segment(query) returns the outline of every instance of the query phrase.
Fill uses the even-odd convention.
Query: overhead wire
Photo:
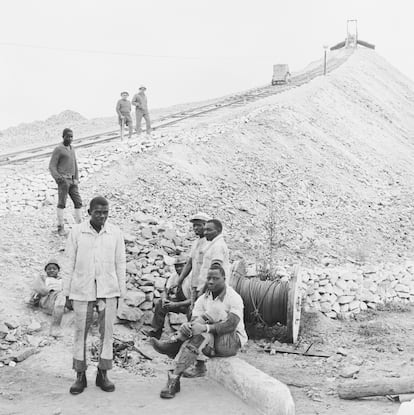
[[[201,56],[171,55],[138,53],[117,51],[110,51],[95,49],[84,49],[72,48],[58,47],[43,45],[29,44],[10,42],[0,42],[0,46],[23,48],[36,49],[65,52],[76,53],[94,54],[136,57],[149,58],[172,59],[198,60],[203,59],[249,59],[273,59],[273,56]]]

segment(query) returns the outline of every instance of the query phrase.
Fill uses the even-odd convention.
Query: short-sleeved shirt
[[[200,238],[193,243],[190,255],[192,261],[191,282],[191,287],[198,288],[199,282],[199,276],[202,264],[203,264],[204,250],[207,244],[207,241],[205,237]]]
[[[118,115],[119,116],[123,115],[127,115],[131,113],[131,103],[129,100],[119,99],[116,106],[116,111]]]
[[[225,277],[228,284],[230,277],[229,251],[225,241],[222,234],[220,234],[215,238],[211,241],[207,241],[203,249],[203,263],[202,263],[198,279],[198,289],[202,290],[207,280],[207,275],[210,267],[213,260],[219,260],[222,262],[222,266],[225,272]]]
[[[236,331],[240,339],[242,347],[248,340],[244,325],[244,313],[243,315],[244,306],[243,301],[239,294],[231,287],[227,285],[223,292],[214,299],[211,291],[208,291],[198,298],[194,306],[192,317],[199,317],[205,314],[209,314],[209,310],[215,311],[211,313],[217,315],[217,310],[223,311],[227,315],[232,313],[238,316],[240,320],[236,328]]]

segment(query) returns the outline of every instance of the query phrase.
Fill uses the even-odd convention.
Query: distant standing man
[[[113,392],[116,386],[107,378],[107,370],[112,369],[113,351],[113,331],[119,298],[123,299],[126,294],[126,268],[125,245],[121,230],[116,226],[107,222],[109,207],[108,201],[104,198],[99,196],[92,199],[88,210],[90,220],[77,225],[72,229],[67,242],[66,250],[69,261],[69,272],[63,279],[63,290],[68,307],[72,306],[75,314],[74,322],[75,328],[74,341],[73,368],[77,374],[76,379],[70,390],[70,394],[80,394],[87,385],[86,374],[87,365],[86,360],[86,343],[88,331],[92,322],[94,308],[97,308],[100,337],[99,358],[98,369],[96,377],[96,386],[107,392]]]
[[[76,158],[75,151],[71,144],[73,140],[73,131],[69,128],[65,128],[62,134],[63,142],[56,147],[52,154],[49,165],[49,171],[56,182],[58,186],[57,222],[57,228],[59,236],[66,236],[66,232],[64,228],[64,211],[66,204],[68,193],[74,203],[75,213],[75,219],[76,223],[80,223],[82,219],[81,215],[82,201],[78,189],[79,179],[78,168]]]
[[[193,243],[189,258],[177,282],[178,287],[182,286],[183,282],[191,272],[190,280],[191,278],[191,309],[192,309],[196,300],[202,293],[199,286],[199,277],[203,260],[204,250],[207,244],[207,241],[205,237],[205,226],[210,217],[204,213],[199,212],[190,219],[193,226],[193,230],[198,238]]]
[[[145,120],[146,126],[146,133],[149,134],[151,133],[151,126],[148,108],[147,98],[145,94],[146,87],[142,86],[139,89],[139,93],[135,94],[132,100],[132,104],[135,106],[136,120],[136,130],[137,134],[141,134],[141,126],[142,118],[146,119]]]
[[[129,138],[133,137],[132,136],[133,128],[133,124],[131,114],[131,103],[128,98],[130,94],[127,91],[121,92],[121,99],[117,101],[116,109],[120,126],[120,130],[121,140],[123,140],[123,125],[128,126],[129,132]]]

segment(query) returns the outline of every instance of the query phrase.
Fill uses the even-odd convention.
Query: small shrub
[[[389,328],[385,323],[378,321],[368,321],[370,322],[360,324],[358,330],[358,334],[365,337],[379,337],[390,334],[390,332]]]
[[[405,304],[398,302],[385,302],[387,303],[377,305],[377,309],[378,311],[387,312],[392,312],[401,313],[410,312],[411,310],[411,305],[409,304]]]

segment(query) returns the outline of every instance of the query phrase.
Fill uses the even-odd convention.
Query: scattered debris
[[[350,378],[355,377],[355,375],[359,372],[360,368],[359,366],[354,365],[350,365],[343,368],[340,373],[340,376],[344,378]]]

